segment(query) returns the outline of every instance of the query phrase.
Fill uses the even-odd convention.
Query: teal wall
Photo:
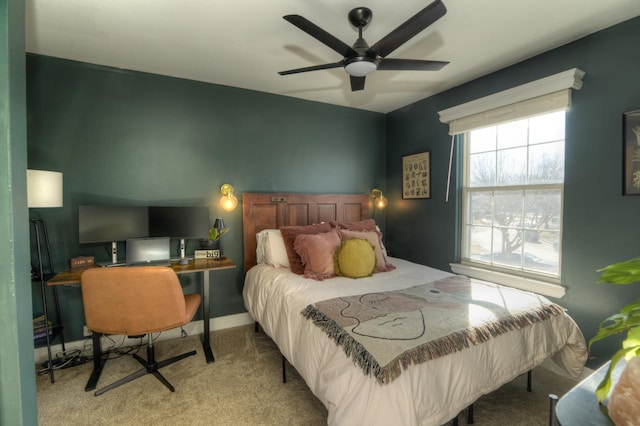
[[[27,141],[24,49],[24,6],[21,0],[0,1],[0,242],[0,325],[0,417],[0,425],[37,425],[36,395],[31,313],[31,289],[29,285],[29,236],[27,215],[26,184]]]
[[[572,106],[566,117],[566,151],[562,267],[562,284],[567,287],[567,294],[558,302],[567,308],[588,339],[594,336],[599,322],[640,296],[640,285],[622,287],[604,284],[596,286],[597,268],[640,255],[640,196],[622,196],[622,116],[625,111],[640,109],[640,56],[638,49],[640,38],[640,18],[636,18],[557,49],[388,114],[387,165],[387,185],[390,203],[386,213],[386,243],[393,254],[449,271],[449,263],[457,260],[459,190],[448,203],[444,202],[450,142],[447,125],[439,122],[437,111],[575,67],[586,72],[581,90],[573,91]],[[401,156],[426,150],[432,151],[432,200],[401,200]],[[615,339],[598,343],[594,348],[589,365],[600,365],[614,352],[618,343]]]
[[[228,213],[218,207],[220,185],[231,182],[240,200],[242,192],[268,192],[367,193],[375,186],[385,188],[386,120],[385,115],[252,91],[27,54],[28,167],[64,172],[64,207],[59,209],[39,209],[32,212],[46,220],[58,271],[67,267],[69,256],[94,255],[98,261],[111,259],[105,245],[78,245],[78,204],[161,205],[209,205],[213,200],[212,217],[222,216],[230,230],[222,240],[223,251],[240,266],[235,270],[216,272],[211,305],[213,317],[243,312],[242,207]],[[64,324],[68,340],[81,339],[84,322],[80,290],[63,288],[60,292]],[[198,279],[188,276],[181,276],[185,290],[199,291]],[[34,297],[34,311],[40,311],[37,293]],[[195,249],[197,241],[189,241],[187,251]],[[177,255],[177,239],[172,248]]]

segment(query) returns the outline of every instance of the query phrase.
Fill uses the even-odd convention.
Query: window
[[[464,171],[460,231],[460,260],[450,264],[454,272],[555,297],[561,297],[566,293],[561,281],[562,215],[564,173],[565,111],[570,108],[572,91],[582,88],[583,71],[575,68],[440,111],[440,121],[449,125],[449,133],[452,137],[450,168],[453,158],[454,140],[463,140]]]
[[[529,276],[559,282],[560,274],[563,186],[564,177],[565,111],[562,110],[468,131],[464,136],[464,166],[462,230],[462,263],[524,276]]]

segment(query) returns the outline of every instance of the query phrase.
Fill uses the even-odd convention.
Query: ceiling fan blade
[[[285,15],[283,18],[305,32],[312,36],[344,57],[357,56],[357,52],[351,47],[300,15]]]
[[[365,77],[358,77],[350,76],[351,90],[353,91],[357,91],[364,90],[365,82]]]
[[[384,58],[377,67],[377,70],[386,70],[409,71],[415,70],[416,71],[438,71],[450,62],[424,60],[402,59]]]
[[[385,57],[427,27],[446,14],[446,8],[440,0],[436,0],[380,40],[368,49],[366,53],[370,55],[377,55]]]
[[[278,72],[279,75],[287,75],[306,72],[320,70],[343,67],[343,62],[335,62],[337,63],[332,63],[313,66]]]

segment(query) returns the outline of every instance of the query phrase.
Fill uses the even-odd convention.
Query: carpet
[[[195,349],[197,354],[164,368],[160,371],[177,390],[173,394],[152,375],[147,375],[97,397],[91,392],[85,392],[84,387],[92,369],[92,362],[55,371],[55,383],[50,383],[48,375],[37,376],[36,382],[39,425],[104,425],[125,424],[148,425],[322,425],[327,423],[327,410],[313,395],[297,372],[287,364],[287,383],[282,383],[281,355],[274,343],[263,332],[255,333],[251,325],[211,332],[211,343],[216,360],[213,364],[206,364],[199,336],[158,342],[156,346],[156,359],[160,360]],[[548,393],[561,395],[570,389],[576,382],[539,367],[533,371],[533,393],[526,392],[526,376],[522,376],[498,390],[481,398],[474,406],[475,425],[546,425],[548,420]],[[97,388],[102,387],[140,368],[139,364],[129,354],[107,361]],[[143,345],[138,353],[145,358],[147,349]],[[466,417],[460,416],[460,425],[466,424]]]

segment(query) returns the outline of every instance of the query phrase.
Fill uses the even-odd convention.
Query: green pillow
[[[335,252],[334,261],[335,271],[337,275],[352,278],[358,278],[370,276],[376,271],[376,260],[374,248],[366,239],[352,238],[342,242],[340,248]]]

